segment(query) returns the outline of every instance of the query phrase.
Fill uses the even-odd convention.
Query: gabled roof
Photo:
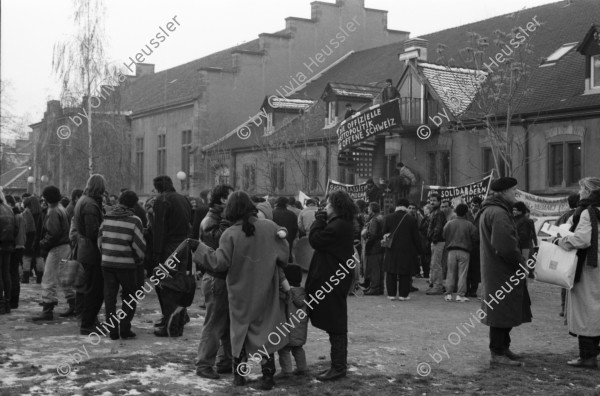
[[[254,52],[259,51],[259,38],[249,42],[220,51],[199,59],[149,75],[139,77],[129,83],[124,93],[125,99],[124,109],[131,110],[134,114],[159,108],[185,103],[200,97],[204,91],[199,74],[200,68],[214,68],[229,71],[233,71],[232,52]]]
[[[454,68],[439,65],[437,49],[439,43],[445,46],[445,56],[460,61],[459,51],[469,45],[470,33],[475,32],[493,42],[495,30],[510,32],[516,27],[524,26],[534,18],[542,24],[526,41],[533,45],[534,56],[530,57],[531,76],[529,86],[535,93],[523,100],[518,110],[523,114],[586,108],[598,108],[600,104],[600,94],[583,96],[585,77],[585,57],[576,51],[570,51],[552,66],[539,68],[539,59],[547,57],[565,43],[582,41],[589,33],[590,25],[597,23],[600,15],[600,0],[578,0],[567,5],[563,2],[552,3],[425,35],[419,37],[428,40],[427,61],[419,64],[419,69],[428,80],[448,108],[453,109],[451,96],[459,95],[470,104],[471,89],[459,88],[457,79],[465,79],[466,65]],[[294,96],[309,99],[320,98],[330,81],[346,81],[358,86],[371,86],[375,89],[381,89],[386,79],[391,78],[396,84],[404,72],[404,64],[398,60],[398,55],[404,51],[403,41],[353,53],[298,91]],[[231,136],[232,143],[225,142],[225,146],[233,149],[251,146],[250,142],[240,142],[236,136]],[[494,56],[501,50],[493,44],[487,48],[485,58]],[[436,65],[447,71],[437,70],[441,78],[438,84],[435,74],[430,78],[431,74],[436,72]],[[335,134],[335,128],[330,128],[329,133]],[[456,111],[464,111],[462,104]],[[322,121],[318,131],[322,132],[323,126]],[[314,106],[324,106],[321,102]]]
[[[0,176],[0,185],[4,189],[27,189],[27,174],[30,168],[26,166],[24,167],[18,167],[6,172]]]
[[[451,111],[454,116],[458,116],[465,112],[475,97],[479,89],[478,79],[484,81],[488,73],[471,69],[451,67],[423,62],[418,62],[418,71],[425,76],[432,89],[436,92],[439,98],[447,108]]]

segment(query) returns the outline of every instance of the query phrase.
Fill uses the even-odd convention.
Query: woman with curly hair
[[[201,242],[190,240],[190,246],[198,245],[192,260],[204,269],[216,272],[227,272],[226,285],[229,298],[230,333],[232,354],[234,358],[234,385],[244,385],[245,365],[244,361],[248,355],[256,357],[262,355],[262,378],[261,389],[268,390],[274,386],[275,363],[273,353],[288,344],[284,333],[282,338],[276,330],[280,324],[286,321],[285,302],[280,299],[280,287],[285,278],[281,269],[287,265],[289,250],[287,241],[276,234],[282,229],[270,220],[257,218],[257,210],[248,194],[242,191],[236,191],[229,195],[223,216],[233,224],[223,232],[219,240],[219,247],[215,250]]]
[[[331,358],[331,368],[317,377],[320,381],[333,380],[346,376],[347,366],[347,338],[348,326],[347,303],[346,298],[353,282],[353,274],[356,263],[353,259],[353,221],[358,212],[358,208],[346,191],[333,191],[328,195],[325,209],[317,211],[309,235],[309,242],[315,251],[310,265],[305,287],[310,319],[313,326],[328,332],[331,346],[330,354]]]

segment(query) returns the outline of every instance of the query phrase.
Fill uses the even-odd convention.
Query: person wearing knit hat
[[[53,307],[58,304],[57,293],[59,276],[58,275],[60,262],[67,259],[71,251],[69,236],[69,220],[65,209],[59,203],[61,196],[60,190],[54,186],[49,186],[43,189],[42,195],[48,204],[48,212],[44,220],[42,231],[42,237],[39,244],[43,252],[47,253],[45,267],[42,279],[42,314],[33,318],[34,321],[49,320],[53,320]],[[75,291],[72,286],[63,288],[66,299],[71,308],[75,308]]]
[[[266,202],[260,202],[256,204],[256,206],[260,213],[262,213],[266,219],[271,220],[273,220],[273,210],[268,202],[264,201]]]
[[[485,314],[481,322],[490,327],[490,342],[489,346],[491,353],[490,365],[521,366],[520,356],[510,350],[510,332],[513,327],[532,321],[531,304],[526,281],[527,273],[520,268],[526,265],[525,261],[519,248],[519,239],[512,212],[512,207],[516,202],[516,178],[504,177],[491,182],[491,189],[497,193],[485,200],[481,209],[477,214],[475,221],[479,226],[481,260],[482,300],[481,309]]]

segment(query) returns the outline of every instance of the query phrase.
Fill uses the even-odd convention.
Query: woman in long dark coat
[[[418,257],[421,252],[421,242],[419,238],[419,232],[416,218],[408,214],[408,207],[409,203],[406,199],[402,198],[398,200],[397,207],[395,213],[384,216],[383,234],[393,233],[393,240],[391,248],[386,248],[384,258],[383,269],[386,274],[386,287],[389,300],[395,300],[397,289],[399,294],[398,300],[405,301],[410,299],[408,295],[410,291],[411,281],[414,268],[418,268]]]
[[[347,367],[347,336],[348,328],[347,303],[346,299],[353,281],[353,271],[357,263],[352,259],[353,253],[353,219],[359,210],[345,191],[335,191],[328,195],[326,209],[315,212],[315,220],[311,227],[309,235],[309,243],[315,251],[310,265],[305,287],[310,318],[312,325],[329,333],[331,347],[331,368],[316,378],[320,380],[332,380],[345,376]]]

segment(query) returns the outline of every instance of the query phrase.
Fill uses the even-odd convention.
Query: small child
[[[288,377],[293,374],[300,375],[305,375],[307,372],[307,366],[305,352],[302,346],[306,343],[307,337],[307,333],[308,315],[306,315],[290,330],[288,344],[278,351],[280,365],[282,372],[279,377]],[[287,302],[288,322],[291,321],[295,322],[294,318],[290,318],[290,314],[296,312],[301,308],[305,313],[307,312],[304,300],[306,297],[305,289],[300,286],[302,281],[302,268],[296,265],[288,265],[284,270],[285,275],[291,287],[290,293],[290,297]],[[297,367],[296,371],[292,372],[292,362],[290,352],[294,357]],[[293,317],[297,318],[298,314]]]

